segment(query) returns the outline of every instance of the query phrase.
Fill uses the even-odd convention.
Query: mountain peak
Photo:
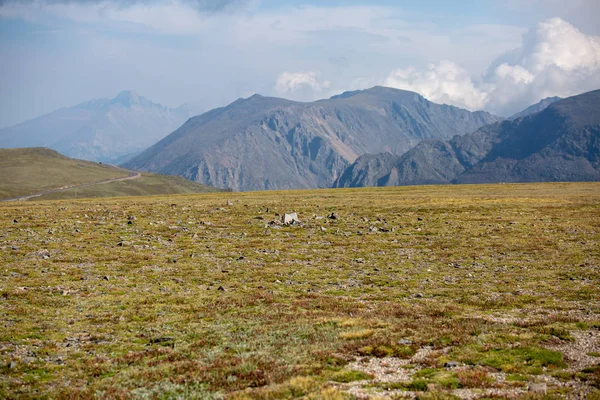
[[[122,91],[110,102],[113,104],[120,104],[124,106],[131,106],[135,104],[139,104],[144,97],[139,96],[135,91],[128,90]]]
[[[423,97],[415,92],[399,89],[382,86],[375,86],[370,88],[361,90],[347,91],[341,94],[331,97],[331,99],[344,99],[353,97],[359,95],[367,95],[376,96],[384,98],[389,98],[392,96],[396,98],[399,96],[403,96],[409,98],[421,99]]]

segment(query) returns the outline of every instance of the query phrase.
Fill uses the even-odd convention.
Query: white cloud
[[[275,88],[277,92],[284,94],[285,93],[293,93],[299,91],[308,89],[315,92],[320,92],[330,87],[330,81],[321,81],[319,80],[316,72],[284,72],[279,74]]]
[[[600,87],[600,37],[586,35],[567,22],[559,18],[553,18],[541,22],[524,34],[521,47],[510,53],[501,57],[491,65],[484,77],[484,83],[481,89],[488,93],[489,99],[486,109],[504,115],[512,114],[546,97],[553,96],[566,97]]]
[[[384,85],[418,92],[431,101],[450,104],[472,109],[484,109],[501,115],[508,116],[546,97],[553,96],[565,97],[600,88],[600,37],[586,35],[567,22],[559,18],[553,18],[541,22],[524,34],[520,47],[500,57],[492,63],[481,79],[475,82],[464,69],[450,61],[443,61],[436,65],[431,65],[425,70],[416,70],[412,68],[399,69],[391,72],[384,81]]]
[[[383,85],[400,89],[415,91],[432,101],[439,103],[445,103],[469,109],[479,109],[483,107],[487,100],[486,94],[476,88],[467,72],[457,65],[449,61],[441,61],[438,65],[431,64],[426,71],[418,71],[413,68],[399,69],[391,72],[385,80]]]

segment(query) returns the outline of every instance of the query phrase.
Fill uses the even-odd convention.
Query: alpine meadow
[[[490,1],[132,0],[0,0],[0,221],[0,399],[97,400],[367,400],[600,399],[600,3],[596,0]]]

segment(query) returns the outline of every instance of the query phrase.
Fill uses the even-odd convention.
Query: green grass
[[[445,396],[455,388],[485,388],[495,384],[490,372],[500,370],[529,381],[545,374],[567,378],[565,357],[548,347],[574,344],[570,330],[594,330],[600,320],[600,246],[600,184],[594,183],[573,184],[481,185],[246,193],[216,193],[147,197],[0,203],[0,398],[182,398],[349,398],[342,383],[359,377],[346,366],[353,360],[392,356],[404,359],[418,376],[411,377],[412,389],[426,390],[427,396]],[[265,224],[286,212],[297,212],[303,226],[265,228]],[[417,364],[409,360],[423,346],[432,346],[432,353]],[[577,373],[592,388],[597,383],[597,369]],[[446,361],[461,361],[469,373],[442,367]],[[390,231],[368,232],[373,223]],[[340,219],[322,219],[334,210]],[[507,381],[506,386],[526,383]]]
[[[129,171],[107,165],[87,161],[72,159],[46,148],[20,148],[16,149],[0,149],[0,199],[29,195],[65,186],[78,185],[92,182],[96,182],[129,176]]]
[[[142,173],[141,177],[134,180],[122,181],[78,188],[74,188],[41,196],[31,200],[48,200],[67,199],[130,196],[147,196],[154,195],[187,194],[209,192],[217,192],[221,190],[194,182],[175,176],[160,175],[147,173]]]
[[[220,190],[179,177],[146,173],[135,179],[104,183],[101,182],[118,178],[125,178],[135,174],[135,172],[104,164],[68,158],[52,150],[45,148],[24,148],[22,149],[0,149],[0,200],[50,191],[71,186],[86,185],[48,193],[31,199],[36,201],[44,200],[128,196],[141,196],[216,192]]]

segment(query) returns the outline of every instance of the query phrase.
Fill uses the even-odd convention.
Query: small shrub
[[[363,339],[371,337],[374,333],[374,331],[370,329],[362,329],[364,330],[349,332],[345,332],[340,335],[342,338],[350,340],[361,339]]]
[[[417,391],[426,391],[428,387],[428,383],[426,380],[420,379],[416,379],[406,385],[406,388],[410,390]]]
[[[493,386],[494,382],[494,379],[488,375],[486,371],[480,368],[476,368],[474,369],[470,369],[458,371],[457,375],[460,387],[467,388],[487,388]]]
[[[370,379],[374,377],[371,375],[360,371],[350,370],[342,370],[333,374],[331,378],[332,381],[343,383],[348,383],[350,382]]]

